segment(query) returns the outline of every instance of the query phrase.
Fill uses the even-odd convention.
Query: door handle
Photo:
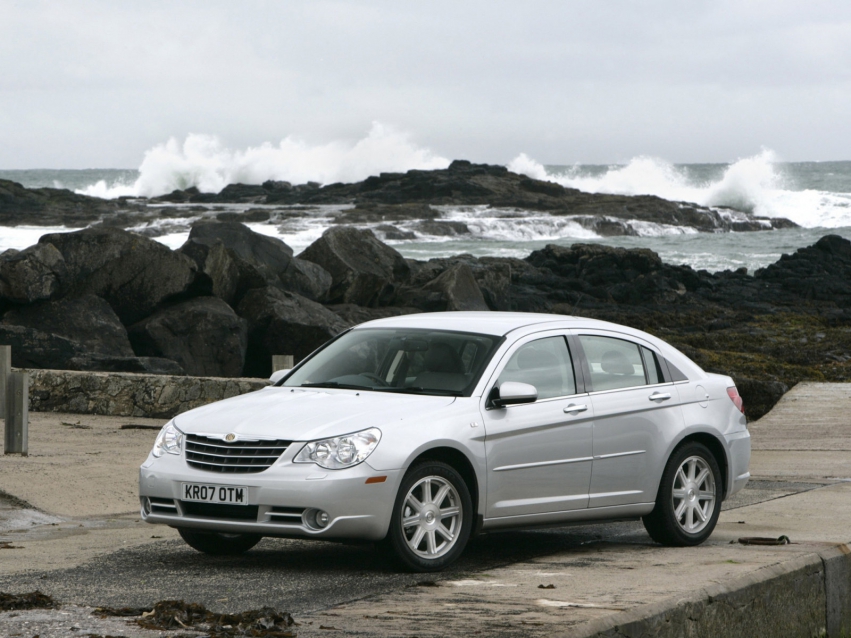
[[[670,393],[663,393],[655,392],[649,396],[649,400],[654,401],[659,401],[668,400],[672,397]]]
[[[581,405],[571,404],[567,406],[562,410],[566,413],[576,413],[583,412],[587,410],[587,405]]]

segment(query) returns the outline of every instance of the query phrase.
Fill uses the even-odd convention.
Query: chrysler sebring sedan
[[[750,440],[741,400],[731,378],[707,373],[676,349],[649,334],[623,326],[585,318],[520,313],[458,312],[411,315],[366,322],[331,340],[292,369],[274,374],[270,387],[182,413],[163,427],[140,471],[141,513],[146,522],[173,526],[191,547],[210,554],[236,554],[252,548],[263,536],[374,541],[391,550],[405,569],[437,571],[456,560],[472,535],[482,531],[640,517],[652,539],[668,546],[701,544],[714,530],[722,501],[742,488],[749,478]]]

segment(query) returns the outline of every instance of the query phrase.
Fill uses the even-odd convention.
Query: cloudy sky
[[[647,154],[676,162],[729,161],[771,148],[782,160],[851,160],[851,2],[729,0],[623,1],[618,0],[367,2],[158,1],[134,2],[0,0],[0,169],[31,168],[138,167],[148,148],[195,133],[214,135],[229,149],[243,149],[288,138],[309,146],[341,141],[351,144],[368,135],[375,122],[407,136],[411,144],[443,157],[506,163],[522,152],[543,163],[611,163]]]

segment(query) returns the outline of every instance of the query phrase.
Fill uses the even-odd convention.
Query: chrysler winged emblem
[[[225,437],[225,441],[228,442],[232,442],[236,440],[236,435],[233,433],[228,433]]]

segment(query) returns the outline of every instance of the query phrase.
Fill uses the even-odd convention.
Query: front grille
[[[222,519],[226,519],[247,520],[256,521],[258,516],[258,506],[247,506],[227,504],[206,503],[186,501],[181,501],[181,508],[184,514],[188,516]]]
[[[192,467],[203,470],[221,473],[257,473],[269,468],[289,446],[292,442],[279,440],[267,441],[237,441],[230,443],[217,439],[195,435],[187,435],[185,450],[188,464]]]

